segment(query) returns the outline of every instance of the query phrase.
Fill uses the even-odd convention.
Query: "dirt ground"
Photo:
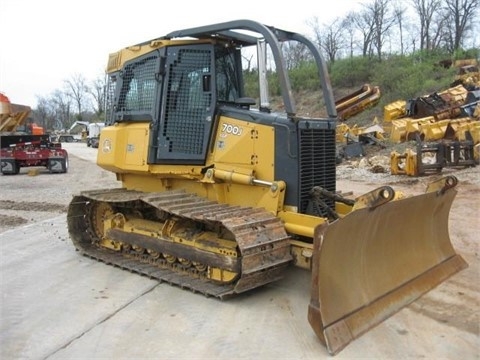
[[[459,181],[457,188],[458,193],[450,213],[449,226],[451,240],[455,249],[468,263],[469,267],[439,286],[433,295],[427,294],[409,306],[411,310],[433,318],[469,333],[480,339],[480,247],[480,167],[444,171],[442,175],[455,175]],[[94,162],[96,149],[87,148],[85,144],[64,144],[70,154],[69,171],[65,174],[49,174],[46,169],[41,169],[36,175],[29,174],[29,169],[22,169],[18,176],[0,176],[0,233],[17,227],[21,227],[64,214],[73,195],[82,190],[102,188],[111,188],[120,186],[114,175],[97,167]],[[423,193],[427,183],[437,178],[439,175],[417,178],[402,176],[391,176],[388,172],[372,173],[367,165],[355,161],[342,163],[338,168],[338,182],[337,189],[352,192],[359,195],[385,183],[408,194]],[[480,347],[472,354],[472,358],[480,358]]]
[[[67,212],[67,208],[73,194],[82,190],[109,187],[116,187],[120,185],[115,179],[115,175],[104,171],[95,165],[94,160],[96,149],[88,148],[84,143],[67,143],[63,145],[69,152],[69,168],[66,174],[51,174],[44,168],[39,167],[23,168],[18,175],[0,175],[0,232],[15,227],[29,224]],[[75,156],[77,152],[81,157]]]

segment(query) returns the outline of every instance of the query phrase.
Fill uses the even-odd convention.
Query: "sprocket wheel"
[[[111,205],[105,202],[94,202],[89,208],[89,219],[91,223],[91,227],[94,236],[98,239],[103,238],[104,234],[104,220],[114,214],[114,210]]]

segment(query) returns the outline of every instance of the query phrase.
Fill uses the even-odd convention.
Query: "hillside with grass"
[[[339,99],[357,90],[366,84],[379,87],[382,96],[376,105],[366,109],[348,120],[348,123],[363,126],[370,124],[375,117],[381,122],[383,118],[383,112],[384,106],[394,101],[414,99],[418,97],[445,90],[452,86],[458,69],[451,65],[455,62],[444,54],[422,53],[408,56],[391,56],[380,61],[374,58],[357,57],[338,60],[334,63],[329,65],[329,72],[335,100]],[[320,89],[318,83],[317,71],[313,64],[306,62],[289,71],[292,89],[296,101],[297,113],[314,117],[324,115],[324,108],[322,100],[319,96]],[[280,90],[275,74],[271,72],[268,79],[271,105],[274,110],[281,110],[282,106]],[[247,75],[246,89],[248,93],[258,93],[257,75],[254,71]],[[460,55],[465,59],[478,59],[480,55],[480,49],[475,49]]]

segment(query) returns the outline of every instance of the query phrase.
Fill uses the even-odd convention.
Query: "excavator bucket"
[[[425,194],[395,200],[394,190],[387,186],[376,190],[363,197],[360,208],[329,224],[320,225],[315,231],[311,299],[308,312],[308,319],[314,331],[333,356],[352,341],[441,283],[469,265],[453,250],[448,231],[448,219],[451,205],[456,194],[455,186],[457,182],[455,177],[449,176],[430,185]]]

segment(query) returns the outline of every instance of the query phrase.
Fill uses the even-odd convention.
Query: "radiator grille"
[[[300,129],[299,151],[300,187],[300,213],[310,213],[314,212],[311,207],[310,192],[314,186],[320,186],[332,192],[336,191],[335,158],[336,147],[335,140],[335,129]],[[333,200],[327,200],[327,205],[333,209],[335,204]],[[324,216],[325,214],[312,213],[313,215]]]

